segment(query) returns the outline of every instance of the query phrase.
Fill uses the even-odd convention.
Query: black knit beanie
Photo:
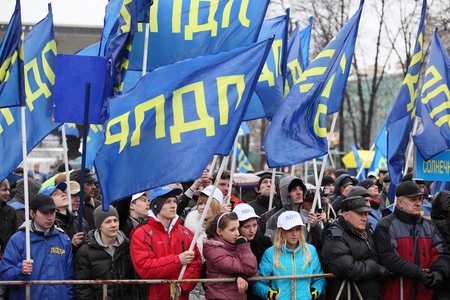
[[[159,197],[158,197],[151,201],[151,209],[155,216],[157,216],[161,210],[164,204],[168,197],[166,196],[168,195],[164,195]]]

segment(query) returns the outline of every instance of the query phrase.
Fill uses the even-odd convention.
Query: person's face
[[[85,194],[84,196],[85,198],[89,198],[94,197],[94,193],[96,188],[94,181],[88,181],[84,183],[84,190]]]
[[[231,244],[234,244],[239,236],[239,221],[237,220],[230,220],[227,225],[223,230],[219,228],[217,228],[217,234],[224,240]]]
[[[368,212],[362,212],[346,211],[348,212],[343,212],[344,219],[354,227],[355,229],[360,230],[365,230],[366,228],[368,216]]]
[[[292,200],[294,204],[299,204],[303,203],[303,191],[301,187],[300,186],[296,186],[296,187],[292,189],[289,193]]]
[[[148,216],[148,212],[150,208],[150,203],[148,198],[145,194],[134,200],[130,205],[130,209],[132,213],[132,217],[139,218],[145,218]]]
[[[271,186],[272,180],[268,178],[265,178],[261,183],[259,191],[262,196],[264,196],[269,197],[270,195]]]
[[[379,176],[378,180],[381,184],[382,183],[385,176],[386,172],[379,172]]]
[[[405,212],[409,214],[417,216],[420,215],[421,206],[422,206],[423,197],[424,196],[420,195],[419,196],[413,197],[412,198],[403,196],[399,197],[398,198],[397,205]]]
[[[158,215],[158,220],[159,218],[167,220],[171,220],[176,217],[177,201],[178,200],[174,197],[171,197],[167,199],[163,205],[161,210]]]
[[[383,184],[384,186],[384,190],[385,188],[386,193],[388,193],[390,185],[390,182],[384,182]]]
[[[114,216],[110,216],[103,221],[99,229],[103,237],[104,236],[110,238],[116,238],[119,228],[119,220],[118,218]]]
[[[334,184],[328,184],[324,187],[329,190],[329,193],[330,195],[334,193],[334,188],[335,188]]]
[[[288,230],[285,231],[286,242],[286,246],[290,249],[295,249],[297,246],[298,245],[301,232],[301,226],[296,226]]]
[[[378,187],[377,185],[373,185],[371,186],[367,189],[369,193],[372,198],[377,198],[379,194]]]
[[[10,193],[10,186],[8,181],[6,180],[4,180],[0,185],[0,201],[5,202],[9,199]]]
[[[76,193],[78,194],[71,195],[72,207],[72,212],[74,212],[78,211],[80,202],[80,193]]]
[[[364,197],[365,203],[367,207],[371,207],[371,197]]]
[[[51,195],[51,197],[54,201],[55,204],[58,209],[65,208],[67,208],[69,205],[67,198],[67,194],[61,190],[60,189],[56,189]]]
[[[46,212],[42,212],[38,210],[34,211],[30,209],[30,215],[34,220],[35,225],[40,228],[40,229],[45,231],[53,226],[55,219],[55,209],[53,209]]]
[[[220,189],[224,197],[228,195],[229,187],[230,180],[228,179],[220,179],[217,187]]]
[[[244,237],[249,241],[253,240],[255,236],[258,229],[258,225],[257,218],[251,218],[243,223],[243,224],[239,229],[240,235]]]

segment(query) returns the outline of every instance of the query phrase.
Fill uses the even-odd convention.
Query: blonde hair
[[[214,199],[216,198],[213,198],[212,202],[211,200],[210,206],[212,213],[213,216],[216,216],[219,212],[223,211],[223,208],[219,201],[215,200]],[[207,195],[201,194],[198,198],[197,202],[197,206],[202,204],[206,204],[208,197]]]
[[[282,228],[277,228],[276,233],[274,244],[274,249],[273,264],[274,268],[278,268],[279,264],[279,260],[282,252],[285,252],[287,247],[286,246],[287,241],[286,236],[286,231]],[[299,242],[298,242],[302,249],[302,257],[304,261],[303,269],[308,266],[311,261],[311,255],[306,242],[303,226],[300,226]]]

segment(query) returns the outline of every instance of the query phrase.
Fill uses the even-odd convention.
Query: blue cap
[[[43,189],[40,193],[41,194],[43,194],[49,196],[57,189],[59,189],[64,192],[66,191],[67,187],[67,186],[66,182],[62,181],[57,184],[58,185],[53,186],[49,186]]]
[[[167,196],[167,198],[171,197],[172,196],[176,196],[182,193],[183,192],[182,189],[178,188],[172,188],[168,186],[164,186],[162,187],[156,188],[151,190],[150,193],[150,202],[151,202],[156,198],[162,196]]]

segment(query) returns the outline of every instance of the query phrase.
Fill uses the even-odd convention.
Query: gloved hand
[[[279,289],[277,290],[270,289],[268,293],[267,298],[269,300],[277,300],[278,298],[279,293],[280,291]]]
[[[317,290],[314,288],[310,288],[310,293],[313,300],[317,299],[319,295]]]
[[[430,273],[430,274],[432,278],[432,281],[428,283],[429,284],[424,286],[428,289],[426,290],[430,290],[438,288],[442,285],[444,279],[442,275],[439,272],[435,271],[434,271]]]
[[[433,279],[433,275],[430,274],[432,273],[423,272],[419,278],[423,285],[426,287],[432,283]]]
[[[380,279],[384,279],[388,277],[389,277],[390,273],[390,271],[385,267],[381,265],[379,265],[379,277]]]
[[[240,235],[237,239],[235,244],[238,245],[243,244],[247,242],[247,239],[245,237],[241,236]]]

